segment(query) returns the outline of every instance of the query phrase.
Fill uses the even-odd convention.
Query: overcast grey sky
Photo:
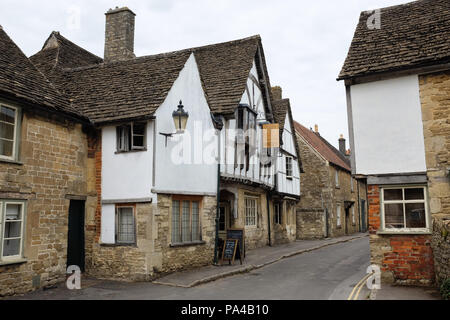
[[[40,49],[52,30],[60,31],[63,36],[103,58],[105,12],[110,8],[127,6],[136,13],[135,52],[137,56],[153,54],[237,39],[257,34],[261,35],[271,83],[283,87],[283,97],[291,99],[294,118],[308,128],[318,124],[320,133],[335,146],[341,132],[348,139],[348,133],[344,84],[335,80],[345,59],[361,11],[379,8],[409,2],[408,0],[317,0],[313,1],[299,0],[149,0],[118,0],[114,1],[98,0],[65,1],[43,0],[1,0],[0,23],[9,35],[29,57]]]

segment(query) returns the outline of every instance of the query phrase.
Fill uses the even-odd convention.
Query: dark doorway
[[[348,228],[349,222],[349,214],[350,208],[346,208],[345,211],[345,233],[347,236],[349,232]]]
[[[83,273],[85,269],[85,260],[84,237],[84,231],[85,201],[77,200],[70,200],[69,212],[68,231],[68,237],[67,260],[67,266],[75,265],[79,266]]]

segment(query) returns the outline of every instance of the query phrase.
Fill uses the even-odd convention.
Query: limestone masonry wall
[[[40,287],[50,286],[65,279],[67,251],[68,214],[70,199],[65,199],[67,195],[87,196],[87,201],[91,200],[86,184],[87,178],[87,141],[86,136],[82,131],[81,125],[55,121],[24,111],[21,129],[21,135],[19,163],[12,163],[0,162],[0,199],[15,199],[26,200],[24,243],[24,255],[26,262],[19,264],[0,266],[0,296],[24,293]]]

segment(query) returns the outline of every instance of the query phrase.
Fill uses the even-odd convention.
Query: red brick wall
[[[380,196],[380,187],[375,185],[369,185],[368,190],[369,220],[369,231],[371,239],[371,259],[372,263],[379,265],[384,276],[383,279],[405,284],[429,284],[433,282],[434,276],[434,270],[433,255],[431,247],[431,235],[380,235],[376,233],[380,229],[381,223]]]

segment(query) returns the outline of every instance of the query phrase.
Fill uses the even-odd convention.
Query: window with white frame
[[[172,244],[193,243],[191,242],[201,241],[200,211],[200,198],[192,198],[174,197],[172,201]]]
[[[293,167],[292,169],[293,158],[289,156],[287,156],[286,159],[286,176],[288,179],[292,179],[293,175]]]
[[[146,149],[146,122],[134,122],[127,124],[121,125],[116,127],[117,141],[117,152],[126,152],[134,150],[137,151]]]
[[[24,224],[25,202],[3,200],[0,200],[0,238],[1,242],[0,247],[0,260],[11,260],[21,258],[23,257],[23,236]]]
[[[14,159],[16,157],[15,153],[16,145],[16,134],[18,123],[18,109],[10,106],[0,105],[0,158],[10,159]]]
[[[257,226],[257,198],[253,197],[245,197],[245,225],[248,226]]]
[[[337,204],[336,209],[337,223],[337,227],[340,227],[341,225],[341,205],[339,204]]]
[[[134,206],[117,206],[116,209],[116,242],[119,244],[136,244],[135,219]]]
[[[398,231],[402,230],[419,229],[424,229],[428,228],[428,213],[426,195],[426,186],[414,186],[412,187],[400,187],[382,188],[382,206],[384,226],[384,230],[394,230]]]

